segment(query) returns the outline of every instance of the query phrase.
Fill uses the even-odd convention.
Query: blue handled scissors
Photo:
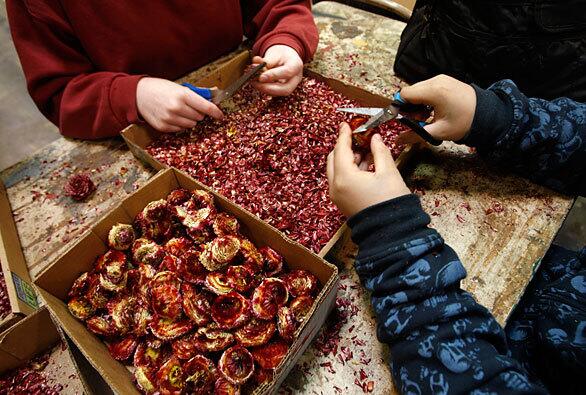
[[[338,108],[337,111],[346,112],[370,117],[368,121],[353,131],[353,133],[361,133],[379,126],[384,123],[394,119],[402,123],[410,128],[423,139],[427,142],[435,146],[441,145],[442,141],[435,138],[423,128],[428,123],[421,121],[415,121],[400,114],[400,111],[407,112],[415,112],[425,110],[427,106],[411,104],[402,99],[399,91],[394,94],[391,104],[385,108],[366,107],[358,108]]]
[[[186,82],[181,84],[181,85],[186,87],[205,99],[214,103],[217,104],[231,97],[249,81],[261,71],[266,65],[266,63],[261,63],[244,74],[237,80],[225,89],[211,88],[198,87]]]

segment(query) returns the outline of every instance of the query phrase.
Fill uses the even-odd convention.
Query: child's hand
[[[471,127],[476,109],[476,94],[472,86],[445,75],[440,75],[401,89],[401,97],[410,103],[431,105],[434,109],[434,122],[424,128],[435,138],[442,140],[458,141],[465,137]],[[399,136],[399,143],[413,143],[421,140],[414,132],[408,131]]]
[[[139,113],[143,119],[155,129],[162,132],[177,132],[186,129],[192,128],[207,115],[220,120],[223,116],[222,111],[214,104],[208,101],[186,87],[164,79],[146,77],[139,81],[137,87],[137,105]]]
[[[259,64],[266,61],[267,66],[267,70],[260,74],[258,80],[252,83],[253,87],[266,94],[273,96],[286,96],[292,93],[302,79],[303,71],[303,62],[296,50],[286,45],[273,45],[266,50],[263,58],[257,56],[253,58],[253,64]]]
[[[347,123],[343,123],[340,128],[340,133],[335,149],[328,155],[327,170],[330,196],[332,200],[346,216],[351,216],[370,206],[410,193],[395,165],[391,152],[385,145],[378,134],[374,135],[371,141],[371,150],[375,167],[375,172],[366,171],[368,164],[365,160],[357,166],[351,146],[351,130]]]

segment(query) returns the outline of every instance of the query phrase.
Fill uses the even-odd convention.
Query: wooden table
[[[573,200],[509,175],[500,174],[487,168],[467,148],[445,143],[441,148],[424,153],[416,159],[417,164],[407,176],[408,183],[421,197],[426,211],[432,215],[432,224],[460,256],[469,272],[463,285],[503,323],[519,299],[536,265],[544,255],[571,206]],[[0,176],[6,184],[26,257],[32,276],[36,277],[64,248],[121,199],[143,184],[154,173],[133,158],[119,138],[97,143],[74,141],[61,138],[26,160],[2,172]],[[353,246],[349,243],[344,249],[341,287],[338,293],[337,307],[323,332],[303,356],[283,385],[283,392],[322,394],[369,392],[382,394],[394,391],[388,366],[388,350],[376,341],[374,315],[369,302],[369,296],[364,292],[352,267]],[[333,2],[320,2],[314,8],[321,36],[318,52],[309,68],[383,95],[389,95],[403,84],[393,74],[392,66],[404,23],[384,18]],[[63,196],[62,188],[69,174],[78,170],[89,171],[99,189],[87,203],[75,203]],[[214,64],[194,73],[191,77],[205,75]],[[489,212],[500,205],[505,209],[501,212]]]

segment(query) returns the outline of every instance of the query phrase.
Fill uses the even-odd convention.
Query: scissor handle
[[[423,127],[429,124],[423,121],[416,121],[406,117],[401,117],[396,120],[407,126],[414,132],[427,142],[432,145],[437,146],[441,145],[443,141],[435,138]]]
[[[212,93],[211,89],[207,88],[203,88],[195,86],[189,83],[186,82],[181,84],[181,85],[186,87],[200,96],[209,101],[213,100],[212,99]]]
[[[400,91],[394,92],[392,104],[398,107],[402,112],[409,113],[428,111],[429,107],[425,105],[419,104],[413,104],[406,101],[401,97]]]

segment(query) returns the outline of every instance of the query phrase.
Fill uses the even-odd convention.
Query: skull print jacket
[[[369,207],[348,220],[353,240],[360,246],[355,266],[364,285],[371,293],[371,301],[377,316],[377,334],[380,341],[389,344],[391,369],[399,390],[404,394],[451,393],[493,394],[512,393],[584,393],[583,381],[586,370],[586,247],[580,252],[551,248],[504,330],[487,309],[475,301],[474,297],[459,286],[467,273],[454,250],[447,245],[437,231],[429,227],[430,218],[423,210],[417,196],[412,194],[400,197]],[[461,143],[477,148],[478,154],[493,165],[506,164],[507,169],[540,183],[568,194],[584,194],[586,187],[586,105],[564,98],[548,101],[525,97],[512,82],[504,80],[485,90],[476,87],[477,107],[471,131]]]

